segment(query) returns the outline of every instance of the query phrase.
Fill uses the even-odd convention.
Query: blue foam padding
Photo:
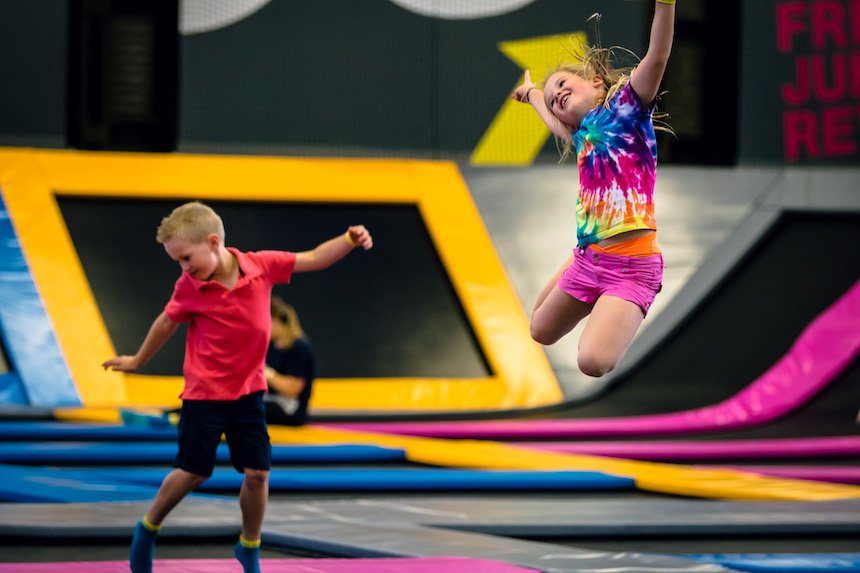
[[[26,405],[28,402],[20,377],[14,372],[5,372],[0,375],[0,404],[9,405],[9,404],[22,405]]]
[[[95,443],[73,442],[23,442],[19,443],[0,443],[0,463],[95,463],[118,464],[141,463],[173,463],[177,452],[177,445],[173,443]],[[272,446],[272,463],[322,463],[345,462],[351,463],[403,461],[407,458],[403,450],[370,445],[316,445]],[[217,450],[217,462],[229,463],[229,452],[226,445],[222,443]]]
[[[0,189],[0,335],[4,341],[9,361],[20,378],[22,394],[26,394],[28,404],[36,406],[79,406],[81,401],[62,353],[51,322],[35,284]]]
[[[269,484],[270,490],[287,491],[393,490],[404,491],[503,491],[518,490],[525,491],[548,490],[635,490],[634,479],[587,471],[499,471],[397,468],[354,468],[320,469],[303,468],[275,469],[270,473]],[[101,479],[151,485],[159,485],[169,471],[161,469],[140,468],[134,469],[103,468],[91,471]],[[202,491],[225,490],[238,490],[242,483],[243,476],[234,470],[217,468],[210,479],[197,489]]]
[[[148,501],[154,499],[158,488],[147,485],[106,481],[93,478],[95,471],[80,476],[70,472],[60,472],[48,469],[0,465],[0,500],[33,503],[76,503],[134,501]]]
[[[724,566],[735,570],[753,573],[819,573],[824,571],[841,573],[860,572],[860,553],[784,553],[782,554],[684,554],[675,556]]]
[[[124,444],[72,442],[25,442],[20,443],[0,443],[0,462],[5,463],[160,463],[171,463],[177,454],[177,445],[173,443],[130,443]]]
[[[164,426],[158,427],[148,426],[80,424],[61,422],[10,422],[0,422],[0,440],[10,441],[29,440],[60,441],[160,441],[177,442],[177,428]]]

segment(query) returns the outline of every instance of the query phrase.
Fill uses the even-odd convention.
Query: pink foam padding
[[[453,557],[431,558],[346,559],[261,559],[261,569],[266,573],[435,573],[443,571],[447,573],[519,573],[532,572],[536,570],[495,561]],[[96,561],[92,562],[13,563],[0,563],[0,572],[7,573],[129,573],[128,561]],[[241,568],[234,559],[189,559],[154,560],[153,571],[159,573],[234,573]]]
[[[740,392],[720,403],[702,408],[665,414],[585,419],[530,420],[454,422],[342,423],[328,426],[352,430],[456,439],[473,438],[494,439],[517,438],[549,439],[616,436],[642,436],[729,430],[753,426],[777,419],[806,403],[849,366],[860,351],[860,281],[857,281],[844,295],[809,324],[787,353],[765,373]]]
[[[614,442],[524,442],[519,445],[545,450],[571,454],[583,454],[653,461],[699,461],[721,459],[805,458],[859,456],[860,452],[860,436],[813,437],[812,438],[743,440],[674,441],[660,442],[649,441],[641,442],[624,441]]]
[[[860,484],[860,467],[844,466],[835,467],[819,466],[727,466],[731,469],[746,472],[750,472],[768,476],[784,478],[809,480],[834,483],[849,484]],[[707,467],[713,470],[713,465]]]

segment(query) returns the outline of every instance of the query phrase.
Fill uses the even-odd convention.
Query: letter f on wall
[[[469,161],[474,165],[505,165],[526,166],[531,164],[544,145],[550,132],[531,107],[508,98],[473,151]],[[522,69],[529,69],[533,82],[542,82],[560,63],[575,62],[581,57],[587,44],[587,35],[580,31],[565,35],[554,35],[499,43],[499,50]],[[511,89],[511,93],[523,80],[521,75],[518,81]]]

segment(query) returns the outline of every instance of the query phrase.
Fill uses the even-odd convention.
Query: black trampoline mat
[[[243,202],[239,201],[206,201],[225,220],[226,244],[243,251],[274,250],[304,251],[344,232],[349,225],[365,224],[374,236],[374,248],[367,252],[355,252],[325,271],[295,274],[290,285],[278,285],[274,292],[294,306],[316,352],[319,378],[427,377],[452,378],[476,378],[488,375],[490,370],[416,205]],[[185,200],[152,200],[58,196],[60,208],[115,347],[122,354],[135,353],[153,321],[167,303],[180,270],[154,239],[160,220]],[[140,373],[173,376],[181,375],[185,336],[180,331],[165,346]]]

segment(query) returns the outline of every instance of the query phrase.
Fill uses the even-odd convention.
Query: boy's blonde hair
[[[272,295],[270,304],[271,308],[271,316],[286,324],[285,332],[287,340],[281,340],[287,347],[291,347],[297,339],[301,338],[304,334],[297,315],[294,308],[277,295]]]
[[[167,216],[163,218],[157,230],[156,239],[158,243],[164,243],[174,238],[180,238],[193,243],[205,242],[210,234],[215,234],[221,239],[222,245],[225,239],[225,232],[223,222],[219,215],[211,208],[198,201],[193,201],[182,205],[176,208]]]
[[[588,20],[594,23],[595,44],[586,49],[582,55],[575,55],[576,62],[561,64],[553,71],[545,76],[548,78],[560,71],[566,71],[587,80],[598,76],[602,81],[604,89],[603,95],[595,101],[595,106],[602,106],[608,109],[609,103],[617,92],[625,87],[635,69],[635,65],[624,65],[616,66],[625,56],[638,62],[639,58],[631,51],[623,47],[615,46],[607,48],[603,47],[600,35],[599,24],[601,16],[595,13]],[[668,114],[661,112],[656,112],[652,114],[655,129],[675,134],[667,122]],[[559,162],[564,162],[573,151],[573,142],[571,138],[563,142],[561,150],[561,157]],[[548,107],[551,102],[547,101]]]

